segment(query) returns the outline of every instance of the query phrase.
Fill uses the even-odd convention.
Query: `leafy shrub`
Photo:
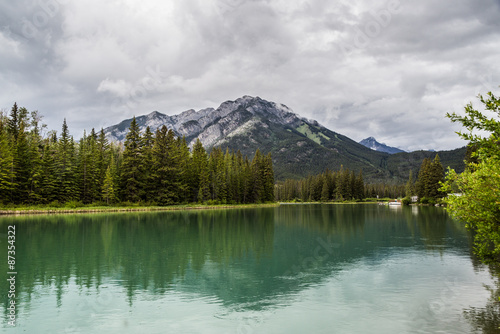
[[[60,202],[59,204],[59,201],[56,200],[51,202],[48,205],[48,207],[51,207],[58,208],[62,206]]]
[[[71,201],[66,202],[64,205],[65,208],[73,208],[71,209],[82,207],[85,205],[82,202],[78,201],[71,200]]]

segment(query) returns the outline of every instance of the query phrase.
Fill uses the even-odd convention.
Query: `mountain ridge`
[[[383,152],[391,154],[400,153],[407,152],[403,150],[398,148],[389,146],[384,143],[381,143],[377,141],[374,137],[369,137],[360,141],[359,144],[376,151]]]
[[[276,179],[281,180],[287,178],[300,178],[320,173],[326,169],[335,170],[346,168],[357,172],[362,170],[366,179],[375,182],[390,181],[399,182],[408,177],[409,170],[418,171],[420,155],[418,159],[413,159],[412,155],[401,157],[397,156],[404,153],[391,154],[372,150],[341,134],[334,132],[315,121],[301,117],[285,105],[246,95],[233,101],[229,100],[224,102],[217,108],[207,108],[196,111],[192,109],[170,116],[155,111],[135,118],[142,132],[148,125],[153,133],[162,124],[173,130],[178,136],[184,136],[191,146],[198,138],[207,150],[216,147],[237,151],[241,151],[242,155],[252,156],[258,148],[263,154],[272,153]],[[127,119],[104,130],[110,141],[124,141],[131,119]],[[404,164],[404,169],[394,165],[394,160]],[[465,152],[456,151],[462,161]],[[448,161],[442,159],[443,165],[447,166]]]

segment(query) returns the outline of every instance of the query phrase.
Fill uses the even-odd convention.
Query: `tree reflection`
[[[156,297],[172,291],[215,297],[226,307],[259,310],[321,282],[361,259],[369,264],[378,263],[394,251],[423,249],[427,252],[442,252],[446,248],[453,248],[454,252],[467,254],[470,248],[464,229],[448,221],[445,212],[436,208],[423,208],[416,216],[409,207],[396,211],[377,205],[286,205],[275,208],[219,210],[206,211],[17,217],[0,220],[0,228],[15,222],[17,229],[17,295],[23,297],[19,302],[28,307],[33,297],[37,297],[41,288],[52,288],[58,307],[63,307],[64,294],[70,284],[76,284],[81,291],[97,289],[110,284],[121,287],[129,303],[133,304],[137,295],[145,292]],[[6,280],[0,280],[0,296],[6,312],[8,300]],[[7,272],[6,261],[0,261],[0,271]],[[6,239],[0,239],[0,248],[6,249]]]
[[[493,279],[494,279],[494,286],[486,286],[485,288],[489,291],[490,295],[485,307],[479,308],[472,307],[464,310],[464,316],[471,324],[476,332],[487,334],[500,333],[500,265],[489,264],[488,266]],[[483,267],[479,260],[472,253],[471,255],[473,262],[476,268]]]

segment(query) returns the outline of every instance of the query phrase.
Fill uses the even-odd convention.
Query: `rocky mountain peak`
[[[383,152],[391,154],[406,152],[398,148],[389,146],[383,143],[379,143],[374,137],[370,136],[370,137],[366,138],[359,142],[359,144],[360,144],[375,151]]]
[[[298,124],[302,120],[285,105],[267,101],[259,97],[246,95],[233,101],[229,100],[222,103],[217,109],[209,108],[198,110],[190,109],[173,116],[166,115],[157,111],[136,118],[139,126],[143,132],[148,125],[153,132],[164,124],[178,135],[186,137],[193,144],[198,137],[207,148],[224,142],[226,137],[241,133],[244,129],[248,129],[251,125],[256,127],[258,123],[267,122],[276,123],[282,125]],[[131,118],[117,125],[106,128],[105,132],[111,141],[124,141],[127,130],[130,125]]]

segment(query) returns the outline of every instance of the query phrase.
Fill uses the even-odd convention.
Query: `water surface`
[[[6,323],[9,285],[5,279],[0,281],[4,330],[27,333],[381,333],[471,333],[484,327],[485,308],[497,286],[489,271],[471,256],[471,235],[461,224],[450,220],[444,210],[432,207],[395,209],[376,205],[283,205],[277,208],[239,209],[204,211],[16,217],[0,219],[1,232],[0,247],[7,254],[7,225],[16,225],[16,284],[17,326],[12,328]],[[0,261],[0,271],[7,277],[7,261]]]

